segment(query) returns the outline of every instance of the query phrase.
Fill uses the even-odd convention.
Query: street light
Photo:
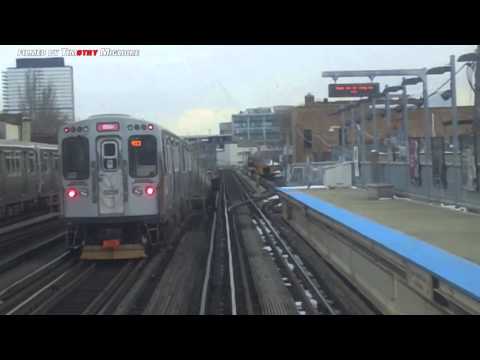
[[[403,90],[403,86],[396,86],[388,87],[388,86],[384,89],[383,93],[385,94],[393,92],[397,92]]]
[[[452,96],[452,91],[453,90],[449,89],[445,91],[440,94],[440,95],[444,101],[445,101],[449,100]]]
[[[440,67],[436,67],[432,68],[427,71],[427,75],[438,75],[446,73],[451,71],[451,66],[442,66]]]
[[[457,61],[460,62],[476,62],[480,61],[480,56],[476,53],[468,53],[460,56]]]
[[[469,62],[468,66],[473,67],[474,62],[476,66],[474,78],[475,78],[475,87],[473,88],[474,94],[474,109],[472,129],[474,134],[478,134],[480,127],[480,66],[480,46],[477,46],[477,49],[475,53],[469,53],[461,55],[458,59],[458,62]]]
[[[423,81],[423,79],[419,77],[415,77],[413,78],[407,78],[402,81],[402,86],[405,85],[405,86],[410,85],[415,85]]]

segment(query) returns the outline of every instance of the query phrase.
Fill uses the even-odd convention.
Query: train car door
[[[99,215],[103,215],[124,214],[124,203],[123,180],[124,175],[121,163],[122,159],[120,142],[116,139],[110,138],[101,138],[97,140],[98,168],[98,197]]]

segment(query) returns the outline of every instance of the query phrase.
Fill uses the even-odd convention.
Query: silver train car
[[[199,166],[196,153],[178,136],[154,124],[122,114],[105,114],[92,116],[85,120],[64,126],[59,132],[59,146],[61,161],[61,180],[63,187],[63,194],[61,203],[62,215],[67,224],[67,243],[70,248],[81,248],[81,259],[126,259],[146,257],[154,245],[163,244],[171,232],[192,208],[192,199],[196,196],[202,196],[210,189],[207,171]]]
[[[58,147],[53,145],[12,140],[0,140],[0,219],[5,219],[37,210],[58,211],[60,185],[58,177],[59,163]]]

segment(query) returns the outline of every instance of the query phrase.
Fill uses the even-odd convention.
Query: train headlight
[[[134,186],[132,190],[133,194],[139,196],[143,195],[143,188],[140,186]]]
[[[150,185],[145,187],[145,192],[148,196],[152,196],[155,195],[156,191],[155,187]]]
[[[73,199],[79,196],[79,191],[75,188],[68,188],[66,191],[66,195],[69,199]]]

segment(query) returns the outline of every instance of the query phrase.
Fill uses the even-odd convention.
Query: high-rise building
[[[65,65],[63,58],[20,58],[16,60],[16,67],[7,68],[3,73],[3,111],[8,114],[15,114],[27,111],[34,113],[38,111],[52,111],[57,112],[61,120],[70,121],[75,121],[74,108],[73,67]],[[32,121],[35,121],[35,114],[33,114]]]

